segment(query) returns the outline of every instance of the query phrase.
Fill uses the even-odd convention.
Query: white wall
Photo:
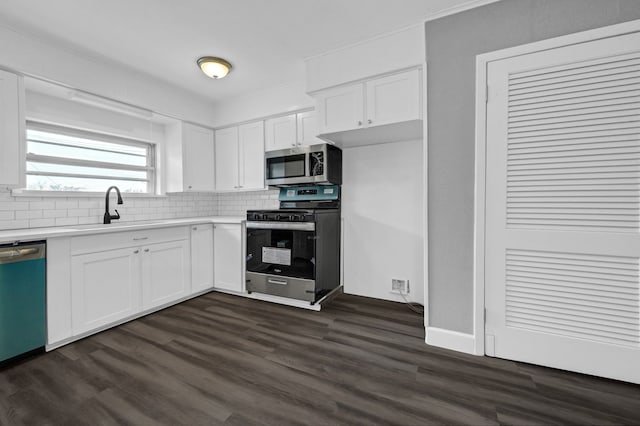
[[[306,59],[306,91],[311,92],[357,80],[406,68],[422,65],[425,57],[424,36],[424,29],[422,25],[417,25],[402,30],[390,33],[339,49]]]
[[[301,79],[286,85],[282,85],[260,91],[221,102],[214,105],[213,118],[212,126],[216,127],[222,127],[228,125],[307,108],[313,108],[315,104],[312,98],[305,93],[304,86],[304,81],[301,75]]]
[[[390,293],[392,278],[406,279],[410,280],[410,300],[424,304],[423,255],[423,173],[422,140],[407,141],[345,149],[343,153],[343,171],[342,204],[344,251],[344,289],[346,293],[397,301],[404,301],[400,296]]]
[[[163,114],[210,126],[214,114],[212,103],[203,98],[186,92],[165,82],[131,70],[123,66],[95,56],[84,55],[15,31],[0,25],[0,67],[13,71],[43,78],[68,86],[141,107]]]

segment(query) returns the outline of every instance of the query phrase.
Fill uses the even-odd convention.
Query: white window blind
[[[155,178],[155,146],[149,143],[58,126],[46,125],[34,122],[27,122],[27,138],[26,173],[28,190],[102,192],[112,185],[117,185],[122,192],[135,193],[153,193]]]

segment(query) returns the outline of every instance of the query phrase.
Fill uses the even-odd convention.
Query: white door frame
[[[487,84],[487,67],[489,62],[581,43],[633,33],[640,32],[640,20],[636,20],[572,34],[483,54],[476,57],[476,123],[475,152],[475,191],[474,224],[474,341],[473,355],[485,355],[485,286],[486,198],[486,102],[490,95]]]

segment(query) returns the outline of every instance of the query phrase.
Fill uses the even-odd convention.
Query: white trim
[[[461,352],[471,354],[475,354],[475,339],[473,335],[434,327],[427,327],[426,334],[426,343],[430,345]]]
[[[475,341],[473,353],[480,355],[485,354],[485,333],[484,320],[485,298],[485,213],[486,183],[485,179],[486,165],[486,112],[485,91],[487,87],[487,67],[489,62],[587,42],[602,39],[633,33],[640,32],[640,19],[623,23],[580,32],[478,55],[476,59],[476,89],[475,186],[474,223],[474,332],[473,337]]]
[[[423,294],[424,325],[426,330],[429,323],[429,265],[428,261],[429,257],[428,230],[428,121],[427,117],[428,109],[427,76],[427,63],[425,59],[422,68],[422,93],[423,143],[422,147],[423,155],[423,204],[422,206],[423,214],[423,281],[424,285]]]

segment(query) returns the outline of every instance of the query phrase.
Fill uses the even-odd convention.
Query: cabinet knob
[[[190,185],[189,184],[188,189],[192,189],[192,186]]]
[[[136,250],[132,253],[137,254],[139,253],[139,250]]]
[[[192,229],[195,230],[199,229],[198,228],[194,226]]]
[[[144,250],[144,252],[148,252],[151,250],[147,248],[147,249]]]
[[[358,126],[361,126],[362,125],[362,121],[358,121]]]
[[[368,119],[368,124],[372,124],[372,120],[370,119]]]

